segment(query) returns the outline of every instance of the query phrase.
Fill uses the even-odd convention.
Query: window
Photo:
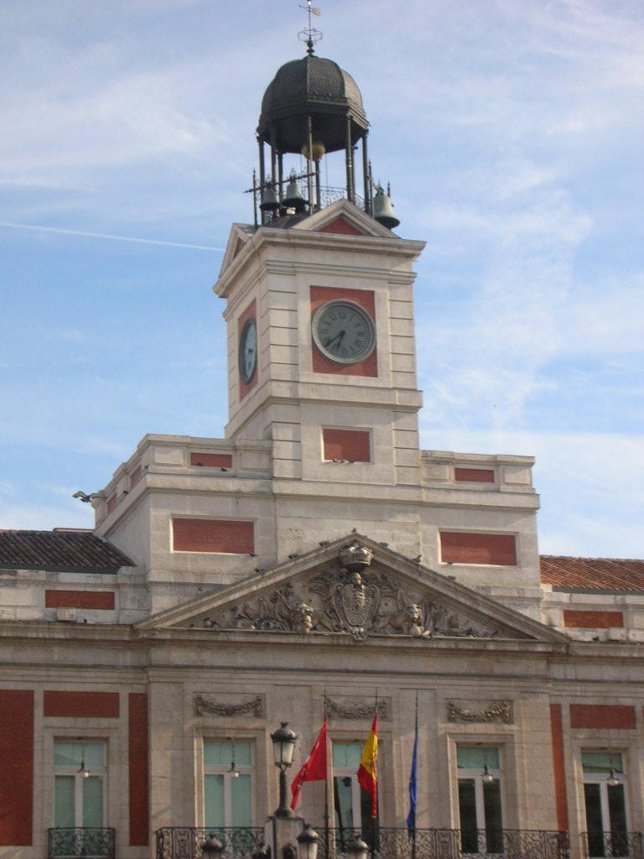
[[[204,760],[204,826],[209,829],[252,826],[252,745],[249,741],[229,740],[205,740],[203,748]]]
[[[54,826],[69,828],[104,828],[105,822],[105,743],[95,741],[55,741],[54,749]]]
[[[589,853],[591,857],[629,856],[627,832],[625,789],[623,781],[624,769],[622,755],[618,753],[600,752],[582,752],[582,762],[587,833]]]
[[[370,846],[375,845],[378,822],[370,817],[371,798],[359,785],[357,775],[364,744],[360,742],[340,742],[334,741],[332,746],[333,764],[333,787],[334,817],[339,849],[343,851],[354,835],[359,834]]]
[[[457,750],[458,792],[462,852],[471,854],[503,852],[503,827],[499,751],[497,747],[467,746],[459,746]]]

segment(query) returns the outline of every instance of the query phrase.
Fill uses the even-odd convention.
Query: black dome
[[[286,63],[280,68],[264,94],[257,132],[260,139],[269,143],[281,152],[300,153],[307,141],[308,116],[312,116],[313,140],[324,145],[327,152],[333,152],[344,148],[347,141],[347,118],[351,118],[351,135],[353,144],[362,138],[368,126],[360,91],[353,78],[334,61],[312,55]]]

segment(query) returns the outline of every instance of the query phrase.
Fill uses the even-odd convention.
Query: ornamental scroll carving
[[[509,700],[498,700],[484,704],[480,702],[448,701],[447,708],[447,717],[449,722],[472,723],[495,723],[514,724],[513,702]]]
[[[195,624],[215,630],[238,630],[290,632],[308,635],[338,633],[351,635],[355,641],[363,641],[371,635],[405,636],[426,639],[441,637],[465,637],[492,638],[498,633],[494,628],[468,618],[459,612],[438,603],[427,592],[402,588],[399,582],[385,572],[370,569],[373,553],[356,540],[341,547],[337,560],[329,569],[308,579],[285,583],[272,591],[265,591],[244,601],[201,617]]]
[[[263,695],[258,695],[244,701],[236,703],[231,702],[227,703],[199,695],[193,697],[194,713],[197,716],[213,715],[222,716],[250,716],[260,718],[265,718],[265,701]]]
[[[365,702],[364,699],[335,699],[328,697],[326,699],[326,708],[329,716],[344,719],[366,719],[371,718],[376,710],[380,718],[384,721],[391,721],[391,703],[390,699],[386,699],[378,700],[374,707],[374,702]]]

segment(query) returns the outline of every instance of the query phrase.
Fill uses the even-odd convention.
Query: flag
[[[406,822],[408,830],[410,834],[414,833],[416,828],[417,783],[417,763],[418,741],[418,725],[416,725],[409,782],[409,811]]]
[[[302,785],[305,781],[327,780],[327,720],[325,719],[324,723],[308,757],[299,771],[291,783],[291,791],[292,795],[291,808],[295,809],[299,802],[300,793]]]
[[[363,748],[360,764],[357,775],[358,781],[361,786],[371,797],[371,805],[370,814],[371,818],[377,818],[377,770],[378,748],[378,715],[376,711],[373,720],[371,730]]]

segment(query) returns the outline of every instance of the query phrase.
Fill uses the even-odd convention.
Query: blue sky
[[[535,484],[541,494],[540,549],[545,553],[644,558],[644,6],[637,0],[320,0],[322,40],[316,51],[337,61],[359,82],[371,127],[369,147],[376,177],[391,183],[402,236],[428,241],[418,268],[416,303],[424,449],[536,455]],[[1,110],[0,177],[0,527],[91,526],[91,510],[71,497],[75,490],[99,490],[146,432],[221,437],[226,418],[222,304],[212,293],[231,222],[252,220],[248,189],[256,159],[255,131],[262,95],[279,65],[304,53],[296,34],[307,22],[296,0],[234,4],[218,0],[4,0],[0,7]]]

